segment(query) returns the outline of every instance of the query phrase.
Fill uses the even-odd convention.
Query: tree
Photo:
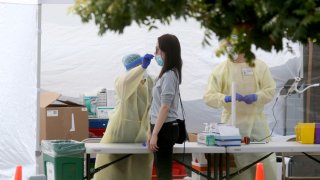
[[[99,34],[102,35],[107,31],[123,32],[124,28],[135,22],[139,25],[144,25],[151,29],[156,28],[155,23],[158,19],[162,24],[169,24],[173,18],[195,18],[205,29],[204,40],[204,44],[210,44],[210,40],[213,33],[217,35],[220,40],[225,39],[227,43],[232,44],[234,48],[231,52],[223,45],[217,55],[227,53],[230,57],[233,52],[244,53],[247,60],[251,65],[255,56],[251,51],[251,44],[266,51],[270,51],[274,48],[277,52],[283,49],[282,41],[284,37],[294,42],[300,42],[305,44],[309,41],[318,43],[320,35],[318,31],[320,27],[320,1],[314,0],[77,0],[73,8],[74,12],[80,16],[83,22],[94,21],[99,28]],[[238,38],[231,38],[234,36]]]

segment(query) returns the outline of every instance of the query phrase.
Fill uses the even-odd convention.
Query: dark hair
[[[182,65],[181,52],[180,43],[178,39],[175,35],[168,34],[164,34],[158,38],[158,42],[159,48],[161,51],[165,53],[164,64],[160,72],[159,77],[160,78],[161,78],[163,74],[169,70],[176,70],[178,74],[179,84],[181,84],[182,78],[181,69],[182,71]]]

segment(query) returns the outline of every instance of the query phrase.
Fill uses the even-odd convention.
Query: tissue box
[[[197,142],[201,144],[204,144],[208,146],[214,146],[215,144],[215,137],[213,133],[199,133],[197,136]]]
[[[241,144],[241,136],[224,136],[217,134],[215,136],[215,144],[218,146],[240,146]]]

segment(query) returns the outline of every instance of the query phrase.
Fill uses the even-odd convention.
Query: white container
[[[30,180],[46,180],[46,176],[42,174],[40,175],[31,176],[27,179]]]

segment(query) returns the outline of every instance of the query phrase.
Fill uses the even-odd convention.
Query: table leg
[[[282,159],[282,179],[285,180],[286,178],[286,174],[285,171],[286,173],[286,169],[285,158],[284,153],[281,153]]]
[[[214,154],[214,168],[213,166],[214,170],[213,168],[214,172],[214,180],[218,180],[218,154]]]
[[[230,174],[229,169],[230,165],[229,158],[229,153],[227,153],[225,154],[226,158],[225,156],[226,166],[225,165],[226,170],[226,180],[229,180],[230,178]]]
[[[219,179],[222,180],[223,178],[223,156],[222,158],[223,154],[219,154]]]
[[[207,176],[209,180],[211,177],[211,155],[209,152],[207,155],[207,160],[208,158],[207,163],[208,161],[207,166],[208,166],[207,169]]]
[[[91,180],[90,173],[90,165],[89,167],[90,161],[90,155],[88,152],[86,155],[86,172],[87,180]]]

